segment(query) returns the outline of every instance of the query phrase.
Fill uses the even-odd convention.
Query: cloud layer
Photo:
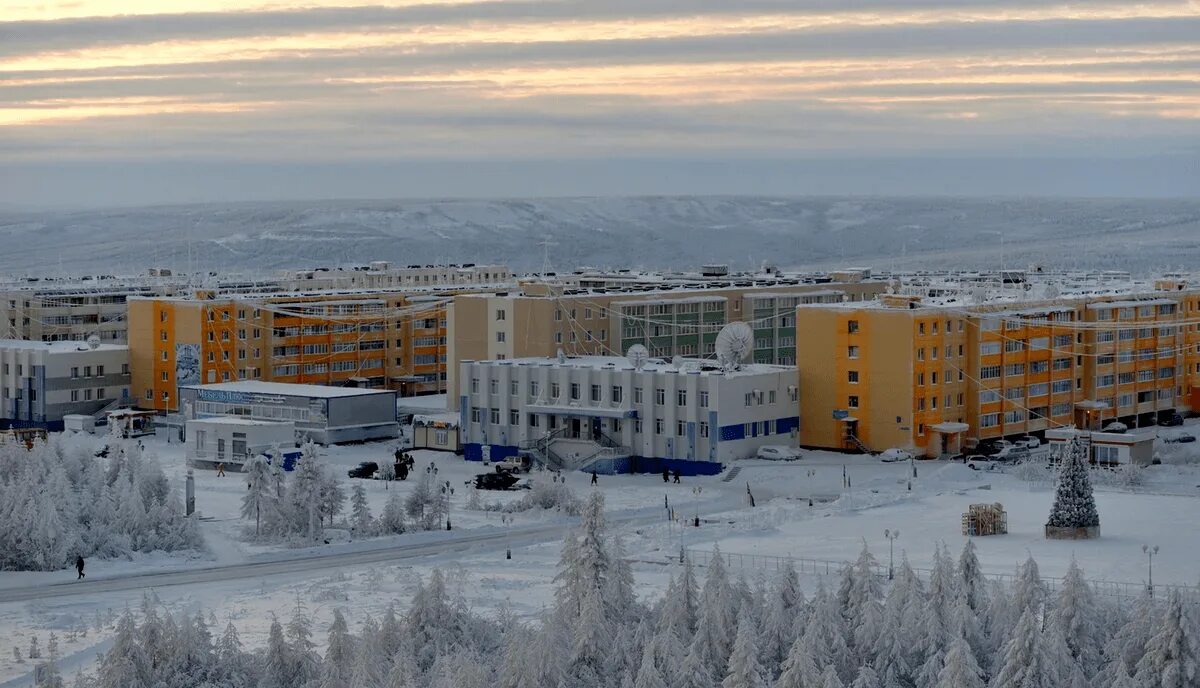
[[[306,164],[356,161],[522,159],[855,157],[859,156],[1092,157],[1194,155],[1200,129],[1200,2],[1192,0],[1049,2],[985,0],[739,0],[487,0],[479,2],[304,0],[13,0],[0,15],[0,173],[8,176],[21,164],[193,159]]]

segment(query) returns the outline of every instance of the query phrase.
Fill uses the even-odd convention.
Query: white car
[[[781,445],[767,445],[759,448],[756,453],[756,458],[767,460],[775,460],[786,461],[797,460],[801,458],[802,454],[799,450],[789,447]]]
[[[887,463],[909,461],[915,457],[912,453],[902,449],[892,448],[880,453],[879,457],[881,461]]]
[[[1018,439],[1016,443],[1019,446],[1023,446],[1028,449],[1035,449],[1041,446],[1042,442],[1036,436],[1028,435]]]

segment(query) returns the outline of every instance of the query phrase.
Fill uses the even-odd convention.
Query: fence
[[[720,556],[728,568],[741,571],[752,570],[781,571],[790,563],[799,574],[820,575],[838,575],[854,562],[794,557],[720,552]],[[1088,583],[1094,593],[1122,600],[1136,599],[1148,590],[1145,583],[1122,582],[1088,578]],[[1200,602],[1200,587],[1163,584],[1154,584],[1153,597],[1164,597],[1172,592],[1177,592],[1186,599]],[[710,565],[715,552],[688,548],[685,553],[694,565],[704,567]],[[1016,575],[1008,573],[984,573],[984,578],[1009,586],[1015,581]],[[1061,589],[1064,578],[1043,576],[1041,579],[1049,592],[1054,593]],[[910,567],[918,576],[927,580],[932,574],[932,569],[916,567]],[[884,579],[887,575],[887,566],[878,564],[873,567],[874,574]]]

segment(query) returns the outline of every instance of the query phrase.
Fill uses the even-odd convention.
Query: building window
[[[78,367],[71,367],[70,371],[70,375],[71,379],[76,379],[80,376],[78,375],[79,371]]]
[[[859,408],[859,397],[856,395],[852,395],[848,397],[848,407],[855,409]]]
[[[500,416],[499,409],[495,408],[491,408],[489,411],[489,419],[490,423],[495,424],[499,424],[500,420]]]
[[[660,406],[665,405],[665,390],[661,388],[657,388],[655,392],[655,403]]]
[[[599,403],[602,399],[601,390],[601,386],[597,384],[591,384],[590,387],[590,401],[594,403]]]
[[[848,320],[848,333],[853,334],[859,332],[859,321],[855,320]]]
[[[687,394],[686,390],[677,390],[677,406],[687,406]]]
[[[702,438],[709,438],[709,424],[706,422],[699,422],[699,436]]]
[[[772,404],[776,403],[776,390],[768,390],[768,404]]]
[[[709,392],[706,390],[701,390],[699,393],[699,404],[700,408],[707,408],[709,404]]]
[[[639,404],[643,403],[643,388],[639,387],[634,387],[634,403]]]
[[[664,421],[661,419],[655,419],[655,435],[662,435],[664,430]]]
[[[506,311],[502,309],[496,309],[496,315],[495,319],[498,321],[502,321],[506,320]]]
[[[580,400],[580,387],[579,383],[570,383],[570,399],[575,400]]]
[[[472,407],[470,414],[471,422],[476,423],[481,423],[481,409],[477,407]]]
[[[505,343],[506,339],[506,333],[502,331],[496,332],[496,343]]]
[[[79,401],[79,390],[71,390],[70,395],[70,399],[73,403]]]
[[[479,391],[479,378],[471,378],[471,392],[477,394]]]
[[[623,387],[619,386],[611,386],[611,399],[612,403],[617,404],[621,403],[623,399]]]
[[[855,359],[859,358],[859,346],[849,346],[847,349],[847,357],[850,359]]]
[[[561,395],[561,388],[560,383],[556,382],[551,382],[551,398],[555,400],[560,399]]]
[[[513,426],[517,426],[520,424],[519,411],[515,410],[510,410],[509,417],[509,424]]]

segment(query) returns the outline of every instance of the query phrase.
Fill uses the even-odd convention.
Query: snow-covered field
[[[1050,481],[1029,483],[1012,474],[973,471],[959,463],[919,462],[915,480],[908,464],[883,464],[872,458],[812,451],[795,463],[744,462],[735,478],[685,478],[681,485],[664,484],[658,475],[602,477],[594,489],[584,474],[568,475],[568,483],[580,495],[600,489],[634,566],[638,596],[655,599],[662,593],[681,547],[710,551],[717,544],[724,553],[843,561],[853,559],[866,541],[881,561],[888,561],[883,529],[900,529],[896,557],[905,551],[914,567],[929,567],[935,543],[945,543],[953,553],[961,549],[960,516],[970,503],[1001,502],[1008,511],[1009,535],[974,539],[985,572],[1008,574],[1031,553],[1047,577],[1062,576],[1073,555],[1088,577],[1139,584],[1147,573],[1142,543],[1162,547],[1154,562],[1155,583],[1196,585],[1200,563],[1193,526],[1200,518],[1200,466],[1156,466],[1145,470],[1145,482],[1134,492],[1099,486],[1096,495],[1104,537],[1090,542],[1047,541],[1040,535],[1054,495]],[[196,471],[196,499],[210,553],[199,557],[150,555],[127,561],[89,561],[87,584],[150,572],[225,567],[229,579],[217,575],[151,590],[134,586],[102,594],[54,595],[0,605],[0,686],[21,685],[32,663],[16,663],[13,647],[25,654],[33,634],[44,649],[51,631],[56,634],[67,672],[93,661],[112,634],[114,619],[127,607],[138,607],[144,594],[157,595],[169,610],[210,609],[220,623],[235,621],[247,647],[262,645],[274,614],[284,618],[301,603],[323,628],[335,607],[359,619],[409,601],[419,580],[436,567],[445,570],[451,583],[475,610],[531,618],[548,605],[563,532],[572,519],[546,511],[506,514],[466,509],[470,494],[463,484],[483,468],[453,455],[416,451],[417,470],[436,465],[439,478],[456,486],[450,504],[455,533],[411,533],[383,540],[318,547],[320,554],[350,553],[389,543],[445,542],[445,548],[368,564],[339,566],[335,558],[263,576],[246,565],[311,555],[312,551],[244,542],[239,509],[246,484],[237,473],[222,477],[206,471]],[[323,449],[323,461],[340,475],[360,461],[390,457],[390,444],[379,443]],[[72,580],[73,571],[42,573],[0,573],[0,593]],[[186,471],[182,446],[150,441],[146,447],[180,488]],[[372,510],[378,514],[392,490],[411,491],[413,480],[403,482],[364,481]],[[528,537],[463,544],[448,537],[524,531]],[[519,493],[481,493],[486,501],[512,501]],[[670,523],[663,503],[669,503],[679,520]],[[698,514],[702,527],[683,526]],[[755,565],[745,564],[744,572],[755,576]],[[843,471],[852,487],[843,488]],[[758,505],[749,507],[749,491]]]

